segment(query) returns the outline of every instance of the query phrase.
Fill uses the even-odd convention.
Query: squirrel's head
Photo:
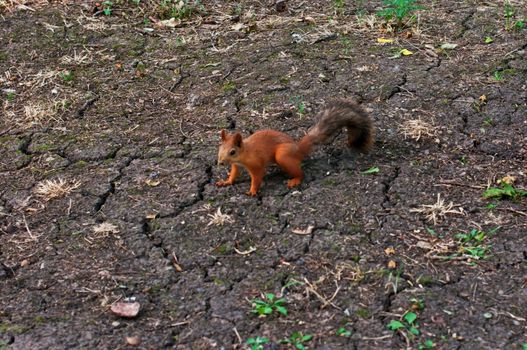
[[[223,130],[221,132],[221,144],[219,148],[218,155],[218,165],[223,165],[226,163],[235,163],[238,158],[243,146],[242,135],[239,133],[230,134]]]

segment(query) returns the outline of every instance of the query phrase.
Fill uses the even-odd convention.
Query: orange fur
[[[325,142],[338,131],[345,126],[348,130],[348,145],[363,151],[367,151],[373,143],[373,128],[372,121],[359,106],[349,100],[340,100],[332,103],[319,114],[319,122],[311,128],[307,135],[297,142],[285,133],[272,130],[261,130],[244,139],[240,133],[229,134],[225,130],[221,131],[221,143],[218,153],[218,165],[227,163],[232,166],[227,180],[221,180],[216,183],[217,186],[225,186],[232,185],[239,174],[239,166],[242,166],[248,170],[251,178],[251,186],[247,194],[251,196],[256,196],[264,177],[266,169],[269,164],[276,163],[293,178],[286,183],[289,188],[295,187],[301,183],[304,177],[301,167],[302,160],[311,152],[314,145]]]

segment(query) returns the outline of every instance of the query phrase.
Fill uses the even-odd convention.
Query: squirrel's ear
[[[234,136],[234,145],[237,147],[241,147],[242,143],[242,135],[240,133],[236,133]]]
[[[223,129],[222,129],[220,134],[221,136],[221,140],[224,141],[225,141],[226,137],[226,131]]]

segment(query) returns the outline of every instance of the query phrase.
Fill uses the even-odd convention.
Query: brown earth
[[[483,198],[484,190],[506,176],[515,177],[514,188],[527,188],[527,29],[507,28],[504,1],[433,1],[408,28],[391,35],[376,14],[382,1],[357,1],[338,9],[338,1],[287,1],[284,12],[270,1],[208,2],[170,29],[154,24],[162,16],[152,0],[138,5],[116,1],[108,17],[92,4],[42,3],[4,1],[0,26],[0,82],[2,107],[0,141],[0,349],[127,349],[127,337],[139,337],[141,349],[241,349],[249,338],[267,337],[266,349],[289,348],[280,341],[296,331],[315,336],[304,344],[311,349],[526,349],[527,339],[527,198],[492,200]],[[250,181],[246,174],[231,188],[216,188],[214,182],[226,176],[226,169],[215,166],[220,128],[236,128],[246,135],[261,128],[273,128],[301,137],[325,102],[337,97],[353,97],[369,110],[377,128],[376,145],[367,156],[345,150],[343,137],[316,151],[304,165],[306,179],[298,189],[287,190],[285,174],[272,166],[256,199],[245,196]],[[256,316],[250,301],[268,292],[285,298],[288,315]],[[114,302],[136,299],[142,306],[137,318],[121,319],[109,310]],[[387,325],[409,311],[415,313],[418,335],[412,335],[408,326],[393,332]],[[53,197],[41,185],[61,179],[72,189]],[[510,20],[521,21],[527,14],[520,1],[509,2],[516,11]],[[394,43],[379,44],[377,38],[392,38]],[[379,167],[379,173],[363,174],[370,167]],[[464,240],[456,234],[480,234]],[[336,335],[341,326],[351,333]],[[414,54],[399,55],[403,48]]]

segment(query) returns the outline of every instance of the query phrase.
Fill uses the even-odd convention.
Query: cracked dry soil
[[[393,44],[380,45],[376,38],[391,37],[363,20],[381,6],[381,1],[354,2],[335,14],[332,1],[288,1],[286,12],[256,1],[203,2],[205,11],[170,29],[144,24],[140,9],[117,3],[112,16],[94,16],[91,5],[27,3],[29,10],[10,8],[0,20],[0,81],[2,94],[0,152],[0,349],[127,349],[126,337],[139,336],[141,349],[242,349],[246,340],[257,336],[270,338],[264,349],[289,348],[279,341],[297,330],[315,337],[305,345],[313,349],[417,349],[431,339],[436,349],[524,349],[527,342],[527,240],[526,199],[491,201],[482,197],[484,189],[506,175],[516,177],[515,187],[527,188],[527,31],[504,30],[503,1],[442,1],[427,5],[412,36],[397,35]],[[250,185],[247,174],[230,188],[216,188],[213,181],[226,176],[226,169],[215,167],[219,129],[235,127],[245,133],[271,127],[299,137],[312,124],[315,113],[332,97],[353,97],[369,109],[377,127],[376,146],[367,156],[345,150],[343,138],[317,150],[304,164],[306,180],[292,192],[285,187],[286,175],[271,167],[257,199],[243,195]],[[288,315],[259,318],[251,312],[250,299],[272,292],[287,299]],[[468,255],[454,235],[474,229],[489,233],[479,245],[487,248],[484,259]],[[35,192],[41,181],[60,179],[81,184],[68,194],[47,200]],[[139,317],[122,320],[108,310],[113,301],[134,297],[142,306]],[[418,335],[389,330],[386,325],[411,310],[417,314]],[[438,195],[455,210],[431,222],[419,208],[436,203]],[[404,129],[405,121],[424,121],[430,126],[417,141]],[[218,207],[232,222],[213,219]],[[413,51],[413,55],[392,58],[402,48]],[[457,43],[456,49],[439,49],[442,43]],[[516,7],[518,18],[527,16],[526,8]],[[378,174],[361,173],[372,166],[380,168]],[[103,222],[110,225],[106,232],[97,229]],[[337,336],[340,326],[352,333]]]

